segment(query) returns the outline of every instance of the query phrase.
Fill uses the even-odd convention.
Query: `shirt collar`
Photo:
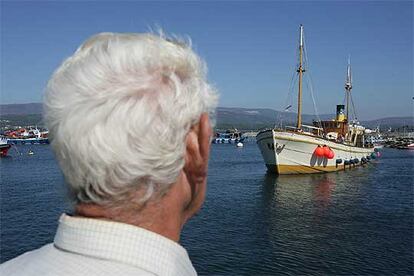
[[[54,241],[55,247],[70,252],[102,259],[111,260],[138,267],[146,270],[157,275],[197,275],[186,251],[181,245],[167,238],[155,233],[142,228],[127,224],[103,220],[80,217],[74,217],[63,214],[60,218],[57,232]]]

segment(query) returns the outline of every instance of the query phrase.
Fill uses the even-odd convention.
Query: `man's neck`
[[[128,224],[143,228],[161,235],[177,242],[179,241],[182,228],[188,217],[186,213],[186,207],[188,202],[185,198],[185,192],[182,184],[177,181],[163,197],[155,200],[150,200],[141,208],[136,208],[127,204],[119,207],[107,207],[95,204],[86,204],[82,203],[75,206],[75,215],[84,217],[100,219],[119,222]]]

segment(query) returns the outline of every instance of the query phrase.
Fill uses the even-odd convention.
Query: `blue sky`
[[[290,80],[295,66],[299,24],[304,23],[310,68],[319,113],[334,113],[336,104],[342,104],[347,57],[351,53],[354,84],[353,95],[359,119],[371,119],[390,116],[408,116],[413,114],[413,1],[363,1],[249,2],[171,2],[114,2],[106,1],[72,2],[23,2],[1,1],[1,103],[17,103],[40,102],[45,85],[53,70],[89,36],[98,32],[146,32],[152,27],[160,26],[168,33],[191,36],[195,50],[207,61],[209,69],[209,79],[221,93],[220,106],[281,109],[285,106]],[[308,92],[304,93],[304,112],[314,114],[313,106]]]

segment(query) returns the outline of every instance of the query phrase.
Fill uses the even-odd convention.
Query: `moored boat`
[[[365,129],[366,138],[365,141],[367,144],[373,146],[374,148],[381,149],[384,147],[386,141],[383,138],[380,132],[379,125],[375,130],[367,129]]]
[[[302,124],[301,110],[302,102],[302,77],[305,70],[303,63],[304,40],[303,31],[303,27],[301,24],[300,29],[299,54],[299,65],[297,70],[299,82],[298,89],[298,104],[297,125],[294,127],[267,129],[259,132],[256,137],[257,144],[260,149],[268,171],[280,174],[302,174],[328,172],[342,170],[367,163],[379,156],[372,145],[366,143],[365,128],[356,121],[349,122],[349,101],[352,88],[351,69],[350,61],[348,64],[346,81],[345,86],[347,103],[345,112],[345,105],[337,105],[336,116],[333,120],[323,121],[319,120],[312,125],[306,125]]]
[[[11,147],[12,146],[7,143],[7,139],[5,138],[1,138],[0,141],[0,157],[6,157],[8,153],[8,151]]]
[[[9,144],[23,144],[21,145],[28,144],[49,144],[48,134],[48,130],[44,131],[39,130],[37,127],[33,129],[29,129],[21,128],[17,130],[4,132],[6,136],[8,143]]]
[[[226,130],[226,132],[217,132],[212,140],[212,143],[217,144],[238,144],[239,142],[243,142],[245,138],[243,137],[241,132],[236,129],[228,129],[230,130]]]

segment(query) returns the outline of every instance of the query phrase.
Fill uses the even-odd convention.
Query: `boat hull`
[[[19,144],[23,145],[28,144],[49,144],[49,139],[47,138],[27,138],[23,139],[19,138],[8,138],[7,141],[8,144],[15,145]]]
[[[362,165],[372,158],[376,158],[373,148],[362,148],[338,143],[310,135],[295,132],[291,132],[272,130],[268,130],[257,133],[256,139],[266,165],[269,171],[279,174],[305,174],[331,172],[342,170]],[[325,157],[318,157],[313,153],[317,147],[325,145],[329,147],[334,151],[334,158],[328,159]]]
[[[0,157],[6,157],[8,153],[8,151],[11,147],[11,145],[7,144],[0,144]]]

